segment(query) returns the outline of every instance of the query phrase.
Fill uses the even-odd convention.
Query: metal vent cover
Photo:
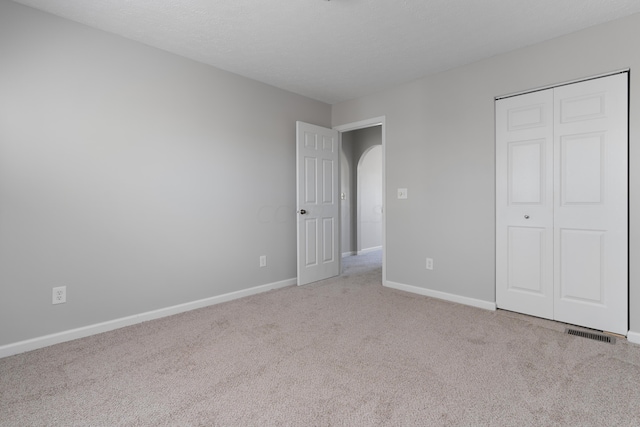
[[[566,328],[564,333],[571,335],[578,336],[594,340],[611,344],[615,344],[616,340],[614,337],[608,335],[590,332],[577,330],[576,329]]]

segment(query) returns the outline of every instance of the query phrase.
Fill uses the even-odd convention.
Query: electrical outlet
[[[431,270],[433,270],[434,266],[433,265],[433,259],[431,258],[426,258],[426,269]]]
[[[59,304],[66,303],[66,286],[62,286],[60,287],[54,287],[52,291],[52,304]]]
[[[267,259],[266,255],[263,255],[259,257],[259,266],[262,267],[266,267],[267,263]]]

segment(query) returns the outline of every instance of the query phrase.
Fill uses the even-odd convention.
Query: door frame
[[[381,116],[332,127],[339,132],[339,148],[342,152],[342,133],[376,126],[381,126],[382,156],[382,284],[386,287],[386,210],[385,208],[386,202],[386,116]],[[342,230],[341,223],[342,205],[339,206],[339,224],[340,230]],[[340,255],[339,267],[341,273],[342,270],[342,257]],[[342,254],[342,239],[340,239],[340,245],[339,254]],[[339,183],[337,190],[339,193],[341,186]],[[341,162],[340,156],[338,161]]]

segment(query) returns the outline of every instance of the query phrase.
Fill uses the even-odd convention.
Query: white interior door
[[[496,101],[496,234],[496,301],[500,308],[545,318],[553,319],[553,132],[553,90],[549,89]]]
[[[498,307],[573,324],[614,332],[626,335],[628,324],[628,194],[627,73],[609,76],[496,101],[496,300]]]
[[[298,278],[298,286],[339,275],[339,212],[338,189],[339,169],[338,164],[339,152],[338,131],[302,122],[296,122],[297,136],[297,200]]]
[[[555,320],[626,335],[628,331],[628,190],[627,72],[611,76],[555,88],[555,191],[554,220],[555,262]]]

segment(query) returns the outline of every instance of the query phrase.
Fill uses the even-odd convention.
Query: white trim
[[[618,70],[587,77],[576,79],[559,83],[543,86],[532,89],[498,96],[494,98],[496,101],[502,99],[521,95],[525,94],[544,90],[561,86],[572,84],[595,79],[623,73],[631,71],[628,68]]]
[[[367,119],[356,122],[346,124],[332,127],[339,132],[344,132],[366,128],[380,125],[384,125],[385,120],[385,116],[375,117],[376,118]]]
[[[355,251],[351,251],[347,252],[343,252],[342,254],[342,258],[349,257],[349,256],[353,256],[357,255],[357,252]]]
[[[640,344],[640,332],[636,332],[629,330],[627,334],[627,341],[628,341],[635,344]]]
[[[0,346],[0,359],[5,357],[89,336],[152,320],[169,316],[192,310],[222,303],[260,293],[297,284],[297,278],[285,280],[258,286],[243,290],[181,304],[130,316],[43,336],[6,345]]]
[[[382,249],[382,246],[375,246],[377,247],[372,247],[357,251],[357,255],[360,255],[375,251]]]
[[[387,281],[382,284],[387,287],[400,290],[425,296],[448,301],[479,308],[492,311],[496,311],[496,303],[462,296],[439,291],[432,290],[410,285]]]

